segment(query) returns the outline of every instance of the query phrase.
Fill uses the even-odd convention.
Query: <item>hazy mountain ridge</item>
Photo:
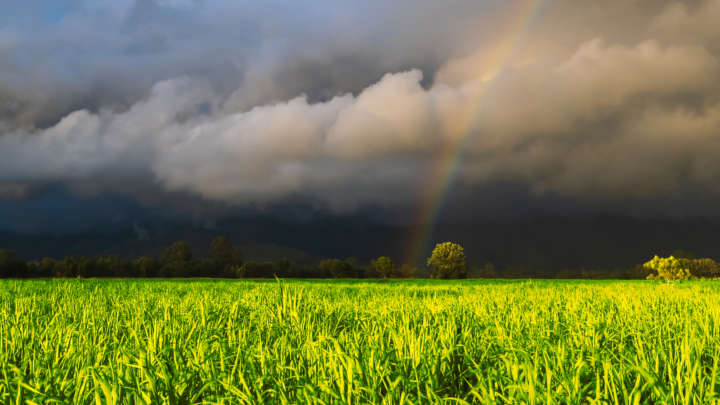
[[[325,257],[354,257],[364,261],[380,255],[389,255],[399,262],[406,258],[407,242],[419,231],[413,228],[330,219],[308,222],[256,219],[231,219],[219,222],[211,229],[187,224],[164,224],[143,228],[143,237],[139,238],[136,223],[104,233],[99,231],[81,234],[26,234],[0,230],[0,247],[16,250],[24,259],[38,259],[46,256],[59,257],[75,254],[94,256],[110,254],[131,257],[146,255],[157,256],[174,241],[183,240],[189,243],[195,256],[204,256],[212,239],[218,235],[225,235],[236,245],[243,249],[246,260],[271,260],[286,258],[299,263],[305,263]],[[654,254],[666,255],[678,249],[690,251],[699,257],[720,258],[720,224],[700,220],[645,220],[623,217],[597,217],[591,218],[543,218],[512,222],[438,226],[430,239],[434,242],[453,240],[465,246],[470,266],[480,266],[490,262],[499,267],[547,269],[570,268],[607,268],[633,266],[646,260]]]

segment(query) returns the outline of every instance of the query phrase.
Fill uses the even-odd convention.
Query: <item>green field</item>
[[[712,403],[720,391],[720,284],[709,282],[666,283],[647,281],[416,281],[368,282],[361,281],[65,280],[18,281],[0,279],[0,403],[467,403]]]

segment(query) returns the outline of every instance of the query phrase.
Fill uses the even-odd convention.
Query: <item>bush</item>
[[[674,254],[666,258],[661,258],[656,255],[653,259],[643,264],[644,270],[652,272],[646,278],[651,279],[678,280],[686,279],[703,278],[716,278],[720,277],[720,264],[709,258],[700,258],[702,259],[676,257]]]
[[[653,272],[646,277],[649,279],[676,280],[684,280],[692,278],[692,275],[689,268],[686,263],[672,256],[665,258],[660,258],[659,256],[655,255],[653,259],[643,264],[645,268]]]
[[[703,258],[699,259],[679,259],[683,267],[688,268],[692,276],[700,278],[715,278],[720,277],[720,264],[709,258]]]

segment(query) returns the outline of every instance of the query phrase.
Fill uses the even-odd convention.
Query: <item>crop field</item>
[[[713,282],[595,281],[381,281],[69,280],[0,280],[0,403],[388,403],[713,403],[720,393],[720,287]]]

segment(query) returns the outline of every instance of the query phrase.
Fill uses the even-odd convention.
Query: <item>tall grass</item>
[[[720,289],[710,282],[686,283],[533,281],[464,282],[418,281],[393,282],[313,281],[262,282],[246,281],[141,281],[79,280],[15,281],[0,281],[0,402],[5,403],[423,403],[704,403],[716,401],[720,387]]]

